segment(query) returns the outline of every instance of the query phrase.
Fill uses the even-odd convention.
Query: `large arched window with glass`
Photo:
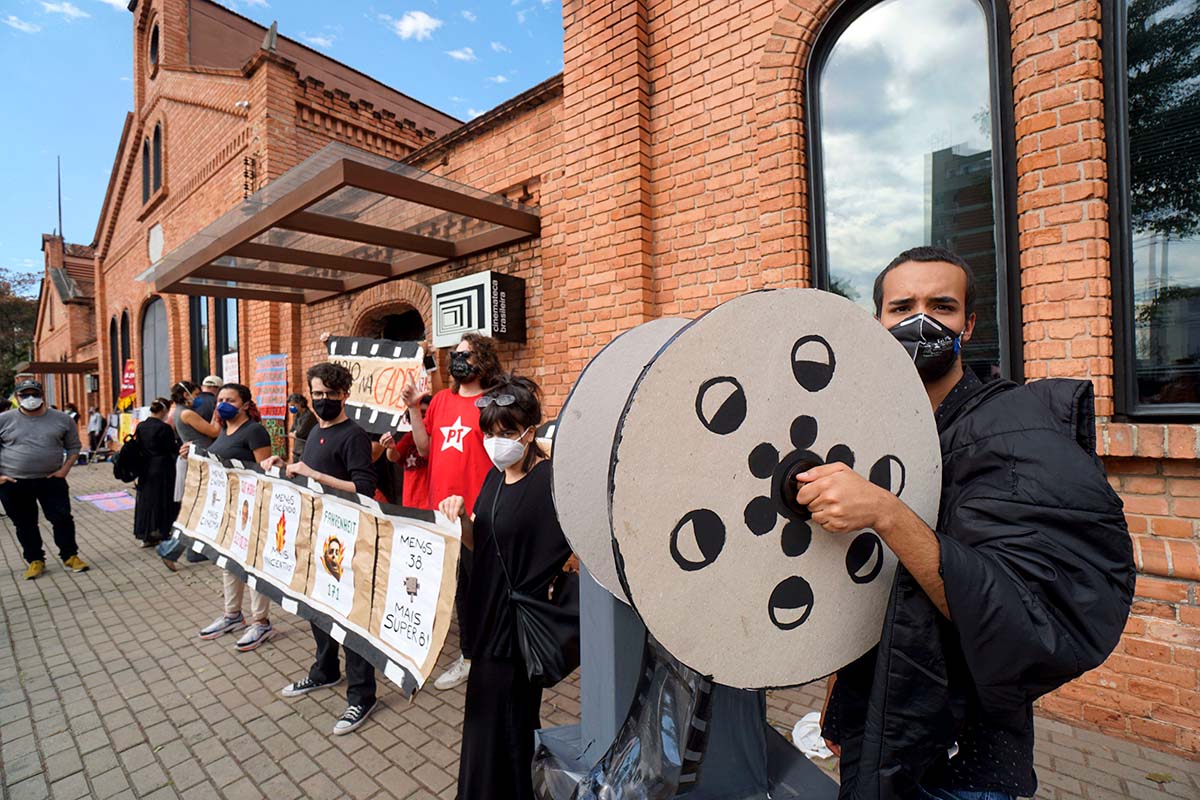
[[[120,355],[118,325],[116,318],[110,319],[109,334],[110,376],[112,388],[112,401],[114,405],[118,401],[122,372],[122,364]]]
[[[835,10],[815,46],[808,73],[811,228],[815,285],[849,298],[874,313],[873,284],[875,276],[900,252],[918,245],[940,245],[960,254],[971,266],[977,282],[976,329],[963,357],[981,378],[1020,375],[1019,281],[1015,235],[1012,99],[1006,4],[975,0],[886,0],[879,2],[846,1]]]
[[[149,201],[151,194],[151,172],[150,149],[149,140],[143,140],[141,161],[142,173],[142,191],[143,205]]]
[[[155,398],[168,396],[170,389],[169,339],[165,303],[161,298],[155,297],[146,306],[143,313],[140,344],[141,348],[142,394],[143,402],[148,404]]]
[[[156,193],[162,186],[162,171],[163,162],[162,157],[163,139],[162,124],[160,123],[154,127],[152,142],[152,188]]]
[[[1200,0],[1110,0],[1103,9],[1108,133],[1114,301],[1117,411],[1130,416],[1189,419],[1200,417]]]

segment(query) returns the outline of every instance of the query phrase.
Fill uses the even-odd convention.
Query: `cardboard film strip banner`
[[[454,600],[460,545],[460,529],[438,513],[383,504],[357,494],[330,489],[306,478],[287,478],[254,465],[223,459],[193,447],[189,460],[184,494],[175,527],[188,544],[287,611],[312,621],[342,644],[365,658],[409,696],[430,677],[448,632]]]

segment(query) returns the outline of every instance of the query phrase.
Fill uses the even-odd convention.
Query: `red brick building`
[[[43,235],[44,274],[40,289],[31,370],[41,370],[48,403],[62,409],[70,402],[79,409],[81,432],[86,426],[86,409],[98,402],[97,369],[97,330],[95,314],[95,285],[94,250],[89,246],[64,243],[60,235]]]
[[[288,352],[292,382],[322,354],[321,332],[375,336],[420,314],[419,329],[431,324],[430,286],[486,269],[525,278],[528,340],[504,346],[508,364],[539,379],[556,408],[588,358],[622,329],[661,315],[694,316],[737,294],[768,286],[817,285],[870,305],[870,277],[903,247],[931,242],[956,248],[974,266],[980,286],[980,326],[966,358],[982,376],[1090,378],[1097,389],[1100,451],[1127,508],[1140,574],[1134,611],[1121,646],[1107,664],[1041,702],[1043,712],[1195,757],[1200,756],[1200,378],[1200,250],[1195,199],[1200,151],[1194,74],[1162,71],[1157,53],[1178,51],[1196,14],[1186,2],[1150,14],[1141,0],[891,0],[747,0],[629,0],[564,2],[564,73],[464,125],[296,44],[203,0],[136,2],[135,96],[93,245],[102,406],[112,402],[115,366],[126,352],[139,358],[141,403],[168,381],[220,370],[223,351],[235,349],[243,377],[257,354]],[[340,142],[520,204],[538,216],[540,233],[463,256],[393,257],[385,276],[308,281],[326,289],[285,304],[262,299],[279,290],[260,271],[210,291],[241,296],[233,301],[156,295],[135,276],[330,142]],[[165,352],[145,352],[142,330],[164,330]]]

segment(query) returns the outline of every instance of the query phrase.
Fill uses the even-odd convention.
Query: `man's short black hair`
[[[329,362],[321,362],[308,369],[306,376],[310,391],[313,379],[320,379],[328,390],[335,392],[349,392],[354,381],[351,372],[344,366]]]
[[[912,262],[930,263],[935,262],[946,262],[960,267],[966,275],[966,294],[964,304],[964,309],[967,317],[975,313],[976,293],[976,281],[972,270],[965,260],[951,250],[937,246],[917,246],[904,251],[894,258],[877,276],[874,283],[873,298],[877,317],[881,315],[883,302],[883,284],[886,275],[895,268],[905,263]]]

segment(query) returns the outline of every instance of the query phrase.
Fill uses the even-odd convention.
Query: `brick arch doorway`
[[[402,303],[374,309],[360,316],[355,325],[353,335],[363,337],[388,339],[396,341],[424,341],[426,337],[426,322],[420,311],[409,304]]]
[[[426,325],[424,317],[418,309],[406,302],[391,302],[368,309],[360,314],[352,327],[352,335],[360,337],[387,339],[395,341],[424,341],[426,337]],[[400,502],[403,490],[403,471],[384,458],[380,458],[374,464],[379,488],[391,502]]]

